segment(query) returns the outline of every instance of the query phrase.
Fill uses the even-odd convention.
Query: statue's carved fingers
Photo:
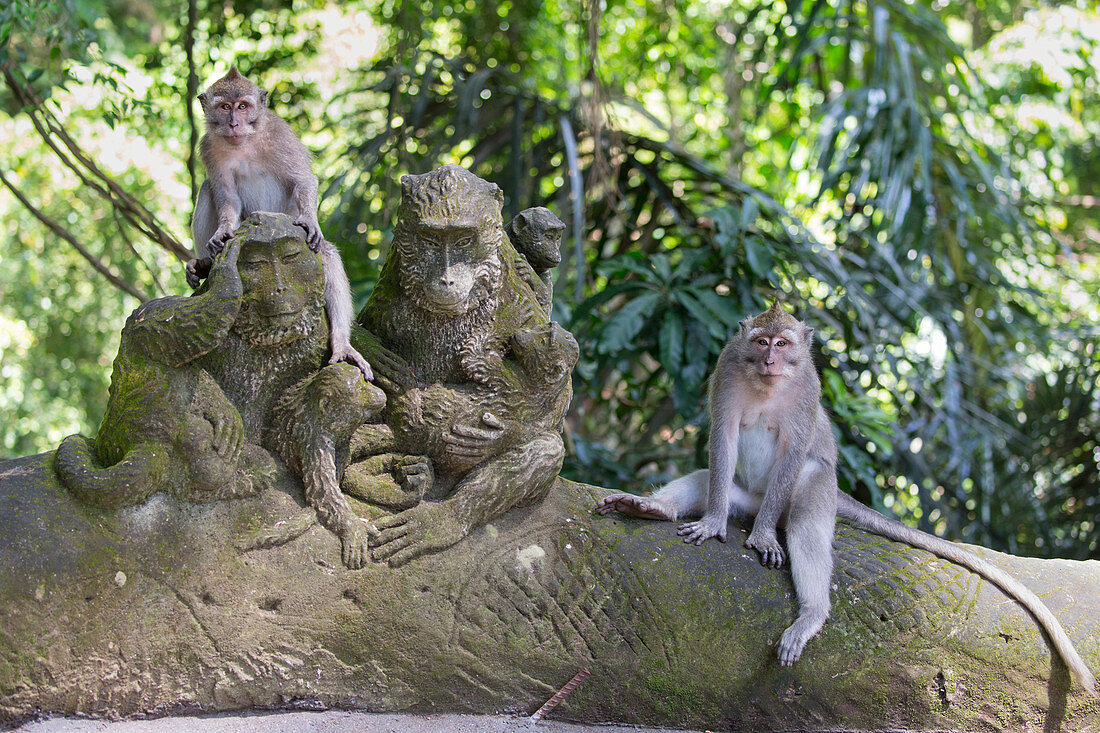
[[[244,440],[243,421],[237,415],[221,415],[215,417],[211,420],[214,430],[212,442],[214,450],[222,457],[228,460],[234,460],[239,456]]]
[[[450,547],[464,537],[467,532],[452,506],[446,502],[421,504],[392,516],[377,521],[377,525],[382,528],[379,535],[371,541],[375,561],[388,563],[393,567],[401,565],[419,556]]]
[[[366,563],[369,558],[369,546],[372,527],[364,521],[352,521],[341,537],[342,553],[343,564],[350,569],[361,569]]]

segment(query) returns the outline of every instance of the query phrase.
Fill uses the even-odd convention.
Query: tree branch
[[[21,203],[26,209],[56,235],[70,244],[91,264],[94,269],[105,277],[115,286],[143,302],[150,298],[139,289],[111,271],[109,267],[89,251],[73,237],[71,233],[31,203],[15,185],[8,180],[0,169],[0,181]]]
[[[122,188],[115,180],[96,165],[72,138],[57,119],[44,106],[39,98],[16,77],[10,66],[3,66],[4,81],[15,96],[27,109],[28,115],[45,143],[57,154],[60,160],[77,175],[79,179],[109,201],[119,212],[145,236],[161,246],[182,261],[191,259],[191,253],[163,227],[151,212]],[[64,146],[65,152],[58,146],[57,139]],[[88,173],[96,179],[89,178]]]

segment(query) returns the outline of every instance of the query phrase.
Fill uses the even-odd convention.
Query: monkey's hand
[[[746,547],[754,549],[760,553],[761,564],[777,569],[782,566],[785,556],[774,529],[768,530],[755,527],[744,543]]]
[[[459,519],[453,506],[447,502],[423,503],[394,515],[377,520],[377,525],[381,530],[379,536],[371,540],[374,561],[385,561],[392,567],[400,566],[419,556],[447,548],[461,540],[467,533],[467,529]]]
[[[321,245],[323,238],[319,225],[315,216],[303,216],[292,222],[297,226],[301,227],[305,232],[305,236],[306,242],[312,252],[317,252]]]
[[[490,412],[484,412],[481,417],[480,425],[474,426],[461,423],[453,426],[449,431],[442,436],[446,452],[454,457],[472,459],[479,461],[489,456],[492,447],[505,433],[505,424]]]
[[[421,500],[426,492],[433,485],[434,477],[430,459],[424,456],[408,455],[397,460],[393,466],[392,472],[395,479],[412,501],[411,503],[415,503]]]
[[[213,426],[212,446],[217,454],[226,460],[236,460],[242,448],[244,441],[243,421],[238,414],[223,414],[208,418]]]
[[[378,530],[364,518],[355,518],[350,522],[340,537],[342,548],[342,561],[347,568],[354,570],[361,569],[369,558],[369,544],[372,537],[377,536]]]
[[[358,367],[367,381],[373,380],[374,375],[370,365],[362,355],[348,342],[341,344],[337,344],[334,342],[332,346],[332,355],[328,364],[335,364],[343,361],[347,361],[352,363]]]
[[[483,352],[475,356],[463,355],[461,361],[463,367],[470,378],[478,383],[485,384],[490,383],[492,375],[500,370],[503,364],[503,358],[499,352],[493,349],[487,349]]]
[[[704,515],[700,520],[683,524],[677,529],[677,534],[682,537],[685,543],[700,545],[709,538],[715,537],[722,542],[726,542],[727,517]]]

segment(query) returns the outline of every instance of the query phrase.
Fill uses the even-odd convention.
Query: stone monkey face
[[[524,255],[530,264],[537,269],[550,269],[557,266],[561,261],[560,247],[565,224],[548,209],[540,206],[522,211],[509,223],[508,234],[513,244],[520,253]]]
[[[419,223],[411,228],[409,252],[414,254],[403,259],[404,270],[403,275],[407,283],[418,282],[425,309],[443,315],[461,315],[476,307],[487,294],[485,264],[496,260],[495,248],[478,228],[453,225],[439,229]]]
[[[242,243],[237,265],[243,288],[241,307],[234,329],[252,343],[280,344],[302,337],[311,331],[321,317],[325,284],[325,277],[320,255],[311,251],[303,238],[298,234],[271,239],[247,240]]]

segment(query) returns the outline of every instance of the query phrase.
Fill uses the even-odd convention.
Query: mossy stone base
[[[764,569],[742,545],[744,535],[732,528],[729,542],[696,548],[679,542],[670,523],[593,516],[590,509],[605,490],[558,480],[541,504],[511,511],[452,547],[395,569],[373,563],[358,572],[343,568],[338,538],[317,524],[283,547],[241,553],[235,544],[254,529],[297,516],[303,507],[299,483],[285,476],[259,496],[197,506],[158,495],[145,504],[115,512],[87,509],[57,484],[49,453],[0,464],[0,720],[11,722],[41,713],[111,717],[316,705],[385,711],[532,712],[584,666],[593,672],[554,714],[567,718],[730,730],[855,729],[1080,730],[1100,728],[1100,708],[1071,683],[1030,617],[997,590],[972,574],[922,552],[845,527],[838,527],[833,617],[793,669],[777,666],[774,644],[796,611],[789,573]],[[1038,592],[1061,620],[1090,666],[1100,669],[1100,562],[1039,561],[980,551]]]

